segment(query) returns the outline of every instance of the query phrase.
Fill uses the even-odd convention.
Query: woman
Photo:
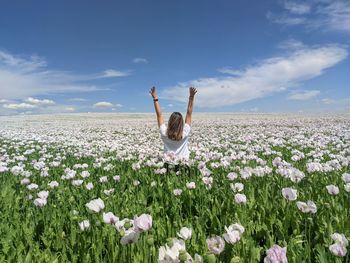
[[[160,108],[156,88],[152,87],[149,93],[153,96],[154,105],[157,116],[158,126],[160,130],[161,137],[163,141],[164,145],[164,153],[170,153],[174,154],[177,158],[182,159],[189,159],[188,141],[189,135],[191,129],[192,113],[194,97],[197,92],[196,88],[190,87],[189,90],[189,97],[186,117],[185,120],[185,124],[182,116],[180,112],[173,112],[170,117],[168,123],[168,127],[166,127]]]

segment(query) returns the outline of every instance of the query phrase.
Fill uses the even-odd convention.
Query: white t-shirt
[[[164,143],[164,153],[173,152],[177,157],[182,158],[188,159],[189,157],[188,140],[191,128],[186,122],[183,128],[182,140],[178,141],[172,140],[168,138],[166,133],[167,129],[166,125],[163,123],[160,127],[160,131],[161,137]]]

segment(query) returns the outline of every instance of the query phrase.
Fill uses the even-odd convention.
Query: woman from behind
[[[151,96],[153,97],[154,105],[157,117],[158,125],[162,140],[164,144],[164,153],[169,155],[173,155],[177,159],[189,159],[190,153],[188,147],[188,141],[190,133],[191,128],[192,116],[194,97],[197,92],[196,88],[190,87],[189,90],[189,95],[187,111],[185,121],[184,121],[181,112],[173,112],[170,117],[168,121],[168,125],[166,125],[160,109],[160,105],[155,87],[152,87],[150,91]]]

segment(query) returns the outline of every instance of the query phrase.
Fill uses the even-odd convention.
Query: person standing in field
[[[160,105],[155,87],[152,87],[150,91],[151,96],[153,97],[154,105],[157,117],[158,125],[162,140],[164,144],[164,153],[169,154],[174,154],[176,158],[181,159],[189,159],[188,140],[191,128],[192,116],[194,97],[198,90],[190,86],[189,91],[189,96],[186,117],[184,122],[182,114],[179,112],[173,112],[169,118],[167,127],[165,124],[164,118],[161,112]]]

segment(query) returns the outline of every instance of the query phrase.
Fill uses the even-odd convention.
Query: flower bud
[[[236,256],[232,258],[230,262],[231,263],[240,263],[241,261],[240,257]]]
[[[206,257],[206,262],[209,263],[215,263],[216,262],[216,258],[214,254],[208,254]]]
[[[172,247],[174,243],[173,240],[173,238],[168,238],[166,242],[169,247]]]
[[[187,259],[187,252],[184,250],[180,250],[179,253],[179,257],[180,261],[186,261]]]
[[[152,245],[154,244],[154,239],[151,235],[149,238],[148,236],[147,243],[147,244],[151,246]]]

